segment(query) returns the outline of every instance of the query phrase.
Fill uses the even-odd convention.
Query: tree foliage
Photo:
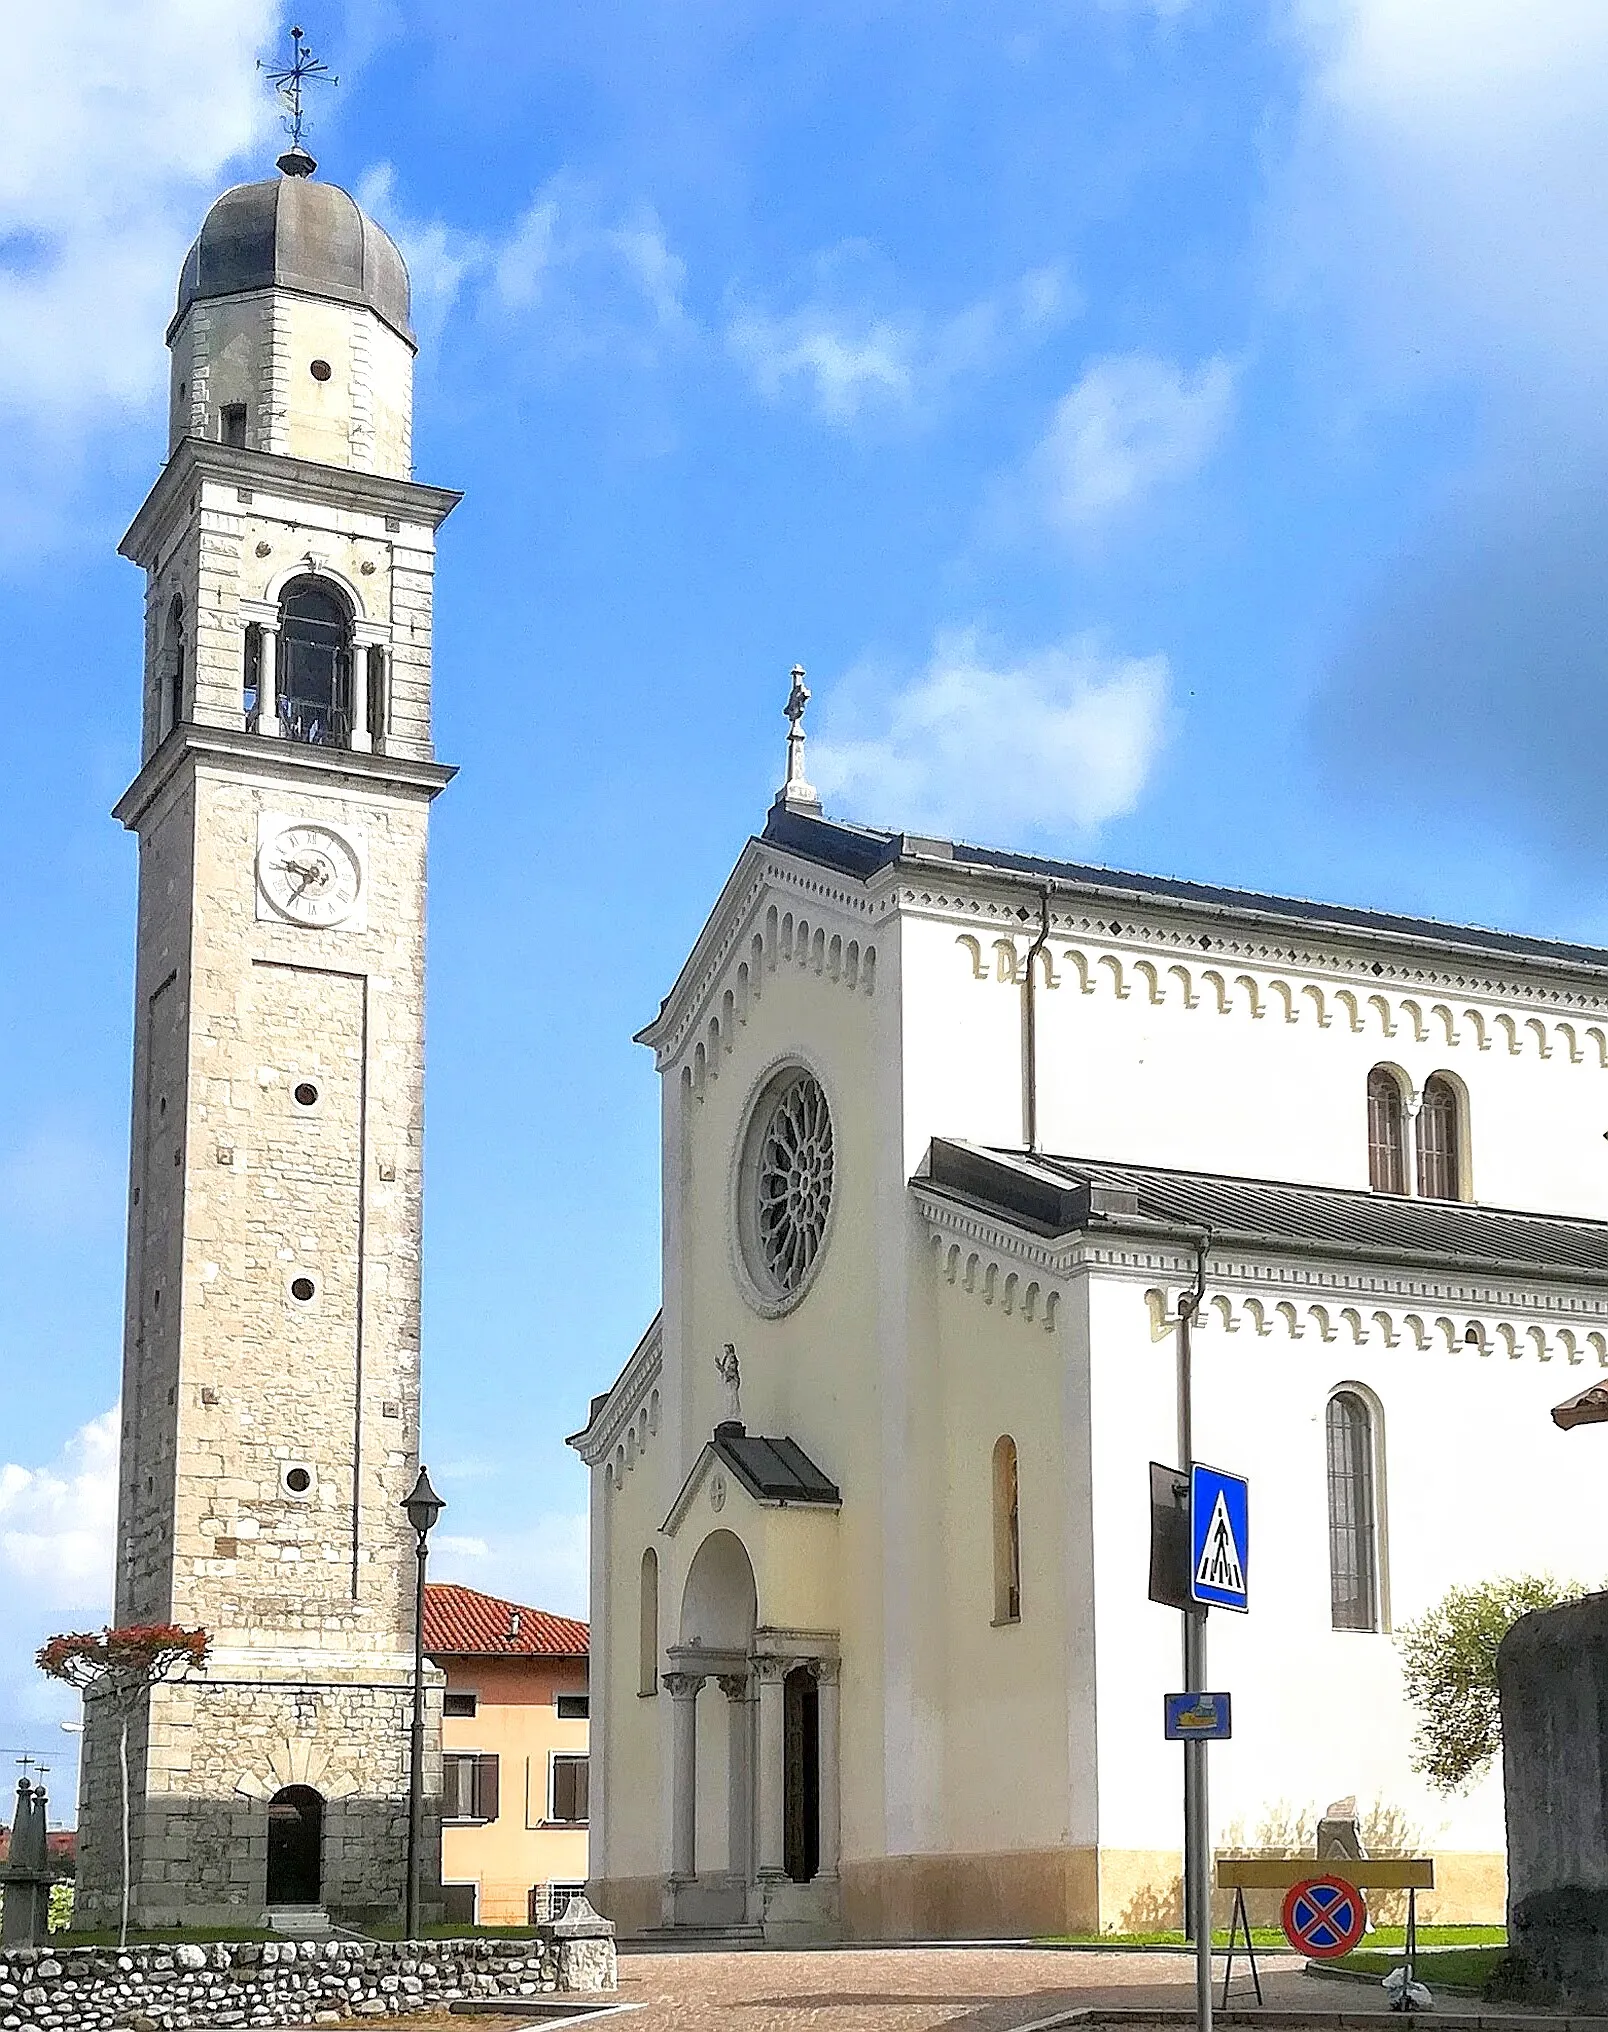
[[[1421,1715],[1414,1742],[1413,1764],[1437,1790],[1455,1793],[1485,1773],[1501,1745],[1500,1717],[1496,1677],[1496,1651],[1509,1628],[1524,1614],[1578,1598],[1587,1590],[1578,1583],[1561,1583],[1546,1575],[1525,1575],[1452,1588],[1433,1608],[1398,1632],[1405,1694]]]
[[[131,1694],[205,1664],[210,1640],[206,1630],[188,1630],[176,1625],[154,1624],[107,1628],[97,1633],[70,1633],[51,1637],[35,1656],[39,1670],[84,1691],[105,1688],[114,1694]]]

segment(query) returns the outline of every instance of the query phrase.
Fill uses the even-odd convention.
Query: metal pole
[[[1185,1741],[1185,1927],[1196,1948],[1197,2032],[1211,2032],[1213,2012],[1211,1973],[1210,1839],[1206,1740],[1193,1739]],[[1191,1480],[1194,1465],[1191,1326],[1203,1300],[1208,1236],[1202,1236],[1198,1245],[1196,1284],[1180,1298],[1178,1333],[1177,1409],[1179,1450],[1183,1474]],[[1194,1693],[1206,1691],[1206,1608],[1196,1606],[1183,1612],[1184,1691]]]
[[[427,1535],[420,1531],[416,1541],[415,1643],[410,1741],[409,1810],[407,1838],[404,1937],[411,1941],[418,1937],[422,1843],[424,1723],[424,1632]]]

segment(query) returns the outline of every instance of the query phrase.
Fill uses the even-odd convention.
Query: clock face
[[[257,858],[257,888],[273,913],[293,923],[311,927],[337,926],[349,918],[358,904],[363,890],[363,859],[353,842],[331,825],[314,822],[287,824],[260,841]]]

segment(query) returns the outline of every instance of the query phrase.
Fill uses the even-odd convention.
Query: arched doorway
[[[322,1821],[324,1801],[318,1792],[300,1784],[277,1791],[268,1805],[267,1902],[269,1906],[319,1905],[322,1897]]]

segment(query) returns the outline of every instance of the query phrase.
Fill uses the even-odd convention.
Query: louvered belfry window
[[[1400,1083],[1394,1073],[1384,1066],[1374,1068],[1369,1074],[1367,1092],[1370,1185],[1375,1191],[1399,1194],[1408,1192],[1406,1149],[1406,1117]]]
[[[1449,1200],[1462,1197],[1459,1104],[1456,1090],[1446,1077],[1436,1073],[1426,1080],[1418,1123],[1418,1190],[1421,1196]]]
[[[1332,1623],[1336,1630],[1373,1631],[1379,1628],[1379,1604],[1374,1432],[1370,1406],[1353,1391],[1340,1391],[1329,1400],[1326,1420]]]

